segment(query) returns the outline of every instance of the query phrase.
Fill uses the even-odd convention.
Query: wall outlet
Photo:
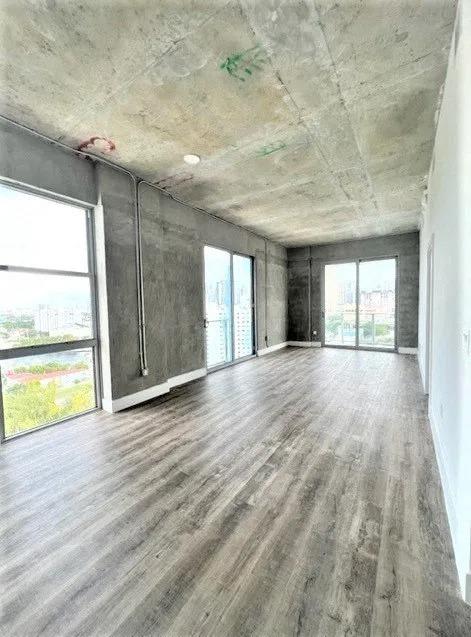
[[[317,330],[313,330],[312,333],[313,336],[317,336]]]

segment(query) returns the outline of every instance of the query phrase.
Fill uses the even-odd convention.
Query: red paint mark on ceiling
[[[116,148],[115,143],[111,139],[104,137],[98,136],[94,136],[84,141],[77,147],[77,150],[83,150],[94,151],[104,153],[109,153],[113,152]]]

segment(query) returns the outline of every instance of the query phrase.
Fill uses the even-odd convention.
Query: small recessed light
[[[186,163],[190,165],[197,165],[200,161],[201,160],[200,156],[199,156],[195,154],[185,154],[183,158]]]

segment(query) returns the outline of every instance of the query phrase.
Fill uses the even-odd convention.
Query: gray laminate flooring
[[[214,373],[165,397],[115,415],[99,412],[7,443],[0,448],[1,526],[0,575],[3,635],[18,636],[207,636],[425,636],[458,637],[471,635],[471,611],[459,595],[441,487],[415,357],[375,352],[290,349]]]

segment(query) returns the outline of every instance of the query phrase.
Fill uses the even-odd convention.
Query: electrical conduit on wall
[[[140,204],[139,197],[139,184],[145,184],[155,190],[176,202],[206,215],[230,226],[240,228],[236,224],[218,217],[204,209],[193,206],[181,200],[157,185],[139,177],[129,170],[110,160],[83,149],[76,149],[2,115],[0,115],[0,120],[57,147],[72,154],[90,159],[95,164],[102,164],[128,175],[132,181],[133,189],[134,219],[136,251],[136,276],[137,292],[138,326],[139,368],[141,376],[148,376],[148,367],[146,333],[146,320],[143,269],[143,257]],[[267,238],[246,229],[248,233],[259,238],[263,238],[265,242],[265,342],[268,347],[267,298],[267,280],[268,256]]]

